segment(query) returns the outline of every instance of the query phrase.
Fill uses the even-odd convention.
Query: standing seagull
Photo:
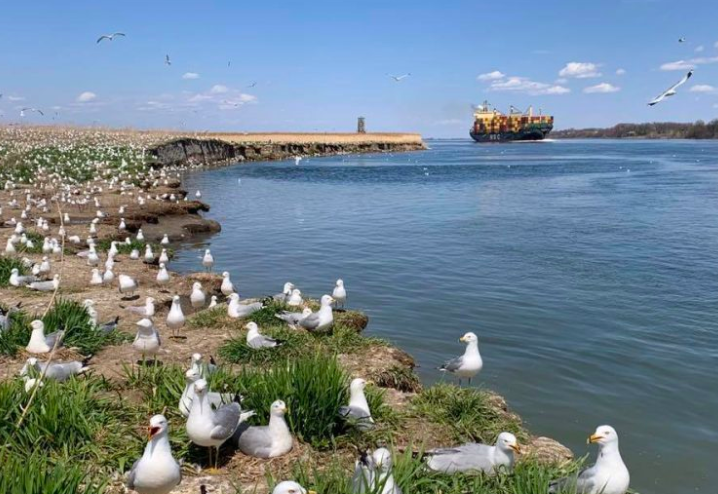
[[[108,35],[104,35],[100,36],[97,40],[97,44],[106,39],[110,41],[113,41],[115,37],[122,36],[120,37],[124,37],[127,36],[123,33],[119,32],[118,32],[113,33]]]
[[[473,377],[480,372],[483,366],[483,362],[479,352],[477,336],[473,332],[468,332],[458,340],[467,344],[465,352],[463,356],[457,357],[445,363],[439,370],[446,372],[451,372],[459,377],[459,386],[462,378],[468,378],[470,384]]]
[[[129,473],[127,481],[127,487],[141,494],[166,494],[173,490],[181,481],[181,471],[179,465],[173,456],[168,436],[168,426],[167,419],[162,415],[155,415],[150,420],[150,424],[148,428],[148,442],[142,457],[134,463]]]
[[[173,330],[173,336],[177,338],[177,331],[183,327],[185,323],[185,317],[182,310],[180,303],[180,297],[177,295],[175,295],[172,300],[172,304],[166,320],[166,323],[169,328]]]
[[[159,333],[150,319],[145,318],[136,323],[138,329],[132,346],[141,353],[143,362],[149,354],[154,357],[159,351],[161,345],[161,341]]]
[[[336,282],[336,285],[333,291],[332,296],[335,300],[335,307],[337,307],[340,303],[343,309],[346,302],[347,295],[343,280],[339,278]]]
[[[588,438],[588,443],[598,443],[599,451],[595,465],[580,472],[578,476],[563,478],[551,483],[549,487],[549,493],[574,491],[580,494],[624,494],[628,489],[630,482],[630,474],[620,455],[618,444],[618,437],[614,428],[607,425],[597,427],[596,432]]]
[[[209,271],[211,271],[214,264],[214,259],[211,253],[210,249],[206,249],[203,258],[202,263],[205,268]]]
[[[664,92],[658,96],[648,103],[649,106],[653,106],[662,101],[666,98],[675,95],[677,88],[684,84],[691,78],[693,74],[693,70],[690,70],[681,80],[672,86]]]
[[[402,75],[398,76],[390,75],[389,73],[389,77],[393,79],[395,82],[399,82],[405,78],[411,76],[411,73],[409,73]]]

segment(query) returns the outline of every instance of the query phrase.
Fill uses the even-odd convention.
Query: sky
[[[38,1],[6,2],[0,21],[0,122],[54,123],[151,128],[233,131],[355,131],[357,116],[366,116],[367,131],[421,132],[425,137],[466,137],[472,118],[472,106],[486,100],[504,111],[511,105],[524,109],[531,105],[555,116],[555,128],[610,126],[620,122],[711,120],[718,117],[718,2],[714,0],[546,0],[540,1],[464,0],[258,1]],[[692,67],[695,75],[675,96],[651,108],[645,104],[680,79]],[[96,43],[99,35],[122,31],[126,36]],[[20,116],[22,107],[40,108],[46,115],[30,111]],[[412,74],[398,82],[388,76]]]

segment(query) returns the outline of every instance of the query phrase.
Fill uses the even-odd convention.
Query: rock
[[[573,459],[573,454],[571,450],[557,441],[547,437],[533,437],[526,446],[527,455],[531,455],[541,463],[546,464],[559,464]]]

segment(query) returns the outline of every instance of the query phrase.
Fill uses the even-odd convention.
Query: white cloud
[[[504,79],[496,80],[492,81],[488,89],[491,91],[502,91],[523,92],[532,95],[558,95],[570,92],[570,89],[560,85],[554,85],[533,81],[524,77],[512,76]]]
[[[505,77],[505,76],[506,75],[499,71],[493,71],[491,72],[482,74],[477,77],[477,80],[482,81],[488,81],[501,79]]]
[[[619,76],[624,75],[626,74],[626,70],[622,68],[620,68],[616,70],[615,74]]]
[[[12,102],[16,102],[23,101],[27,98],[19,96],[8,96],[8,100]]]
[[[601,74],[598,70],[599,66],[600,65],[588,62],[569,62],[564,68],[559,71],[559,76],[562,77],[585,78],[591,78],[600,77]]]
[[[76,102],[83,103],[90,102],[96,99],[97,95],[96,94],[92,92],[87,91],[82,93],[76,98]]]
[[[718,42],[717,40],[714,44],[714,46],[717,50],[718,48]]]
[[[704,84],[699,84],[691,87],[689,91],[691,92],[700,93],[707,93],[709,94],[714,93],[718,93],[718,88],[715,87],[710,85]]]
[[[455,119],[451,118],[453,119],[447,119],[439,120],[433,123],[433,125],[440,126],[445,126],[464,125],[465,123],[465,119]]]
[[[703,52],[705,48],[704,45],[700,45],[696,47],[694,51],[698,53]]]
[[[214,86],[210,89],[210,93],[213,94],[223,94],[228,92],[229,88],[228,87],[223,85],[218,84]]]
[[[564,84],[568,83],[568,79],[564,78],[559,78],[555,80],[556,85],[557,84]]]
[[[200,75],[197,73],[191,72],[187,72],[183,74],[182,79],[187,80],[195,80],[200,78]]]
[[[584,88],[583,92],[588,94],[601,93],[614,93],[620,91],[620,87],[615,86],[606,82]]]
[[[665,63],[660,66],[660,69],[664,71],[688,70],[695,69],[697,65],[702,65],[709,64],[718,63],[718,57],[700,57],[687,60],[680,60],[672,62]]]

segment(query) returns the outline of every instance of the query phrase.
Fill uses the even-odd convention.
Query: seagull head
[[[198,291],[196,290],[201,290],[202,286],[200,282],[194,282],[193,285],[193,290]]]
[[[374,462],[382,471],[387,472],[391,470],[392,464],[392,458],[391,454],[389,450],[385,448],[379,448],[374,451],[372,455]]]
[[[304,488],[298,483],[294,481],[283,481],[276,485],[271,494],[316,494],[316,491],[308,491]]]
[[[207,391],[208,385],[206,380],[202,379],[198,379],[198,380],[194,382],[194,386],[195,394],[200,395],[204,395]]]
[[[500,449],[505,452],[513,452],[520,453],[520,448],[516,437],[511,433],[507,432],[503,432],[499,434],[496,442],[496,446]]]
[[[344,285],[344,283],[342,279],[337,279],[336,284],[337,287],[343,287]]]
[[[365,388],[367,383],[364,379],[360,378],[356,378],[351,381],[350,386],[350,391],[353,392],[362,392]]]
[[[233,293],[228,296],[228,300],[231,302],[238,302],[239,300],[239,296],[237,293]]]
[[[31,357],[27,359],[26,364],[31,367],[35,367],[36,366],[38,362],[37,358],[33,357]]]
[[[598,427],[594,433],[588,438],[587,443],[597,443],[601,446],[612,443],[618,443],[618,438],[616,430],[612,427],[608,425],[603,425]]]
[[[321,305],[324,306],[330,306],[335,300],[332,296],[324,294],[321,298]]]
[[[201,378],[200,374],[196,369],[192,368],[188,370],[185,372],[186,382],[189,384],[195,383]]]
[[[273,402],[270,408],[270,414],[273,416],[283,417],[288,411],[286,404],[282,400],[278,400]]]
[[[45,327],[44,322],[40,320],[33,320],[30,325],[33,331],[44,331]]]
[[[258,333],[259,331],[258,325],[254,322],[248,322],[244,327],[249,330],[249,333]]]
[[[466,343],[478,342],[478,339],[474,332],[468,332],[462,336],[459,340],[460,341]]]
[[[145,329],[150,328],[153,326],[153,322],[148,318],[144,318],[139,321],[135,324],[138,326]]]
[[[295,288],[294,284],[290,282],[286,282],[284,285],[283,289],[283,293],[287,294],[287,295],[291,294],[293,289]]]
[[[166,432],[168,428],[168,423],[166,418],[163,415],[159,414],[152,417],[149,424],[148,429],[148,439],[150,440],[159,434]]]
[[[179,304],[180,302],[180,296],[178,295],[174,295],[172,299],[173,304]]]
[[[191,357],[191,360],[192,364],[199,363],[201,363],[202,359],[202,355],[199,353],[193,353]]]

